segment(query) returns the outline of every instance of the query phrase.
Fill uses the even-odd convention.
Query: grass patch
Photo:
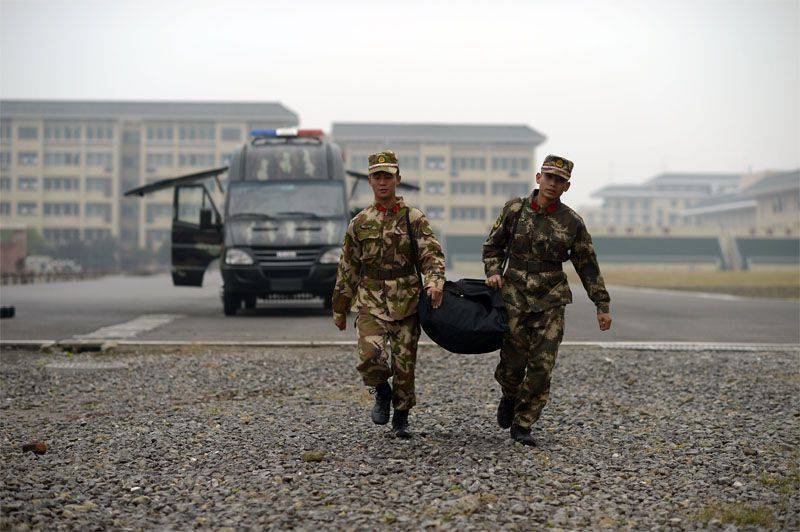
[[[800,298],[800,270],[752,271],[702,271],[696,272],[648,270],[633,270],[606,268],[600,267],[606,284],[627,286],[721,293],[753,297],[782,298]],[[571,283],[580,283],[579,279],[571,267],[565,268]]]
[[[761,481],[763,485],[774,488],[779,493],[789,495],[796,494],[800,489],[800,472],[794,472],[785,477],[776,475],[763,475]]]
[[[712,504],[700,511],[697,516],[698,520],[706,524],[710,521],[715,519],[724,524],[733,524],[739,527],[748,526],[758,526],[771,529],[774,525],[774,517],[772,509],[767,506],[755,506],[739,504]]]

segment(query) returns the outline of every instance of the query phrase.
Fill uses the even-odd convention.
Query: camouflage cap
[[[378,172],[387,172],[393,174],[397,174],[399,171],[399,164],[396,154],[390,150],[386,150],[370,155],[368,159],[369,165],[368,173],[371,174]]]
[[[547,173],[556,175],[569,181],[574,166],[573,162],[565,158],[555,155],[550,154],[545,158],[541,169],[541,173]]]

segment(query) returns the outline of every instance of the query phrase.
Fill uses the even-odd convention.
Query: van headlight
[[[226,250],[226,255],[225,260],[226,264],[231,265],[250,265],[254,264],[253,258],[246,252],[240,249],[233,248]]]
[[[323,253],[319,260],[320,264],[335,264],[340,262],[342,251],[341,246],[336,248],[332,248],[327,251]]]

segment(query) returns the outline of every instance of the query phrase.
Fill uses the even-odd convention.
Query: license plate
[[[270,286],[273,291],[300,291],[302,288],[302,280],[298,279],[274,279],[270,281]]]

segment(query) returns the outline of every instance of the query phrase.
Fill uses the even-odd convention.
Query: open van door
[[[173,285],[178,286],[202,286],[204,274],[210,262],[220,256],[223,242],[223,228],[221,216],[206,188],[200,184],[177,185],[174,190],[173,209],[173,219],[171,235],[171,258]]]

